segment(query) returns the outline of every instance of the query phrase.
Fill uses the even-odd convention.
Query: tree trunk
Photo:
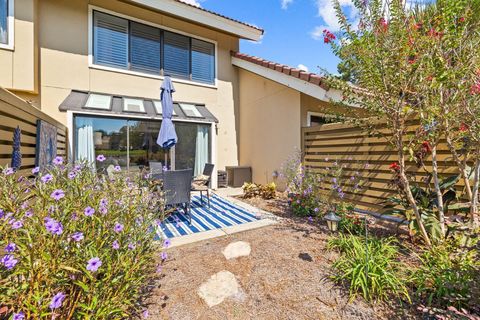
[[[420,232],[420,233],[428,247],[431,247],[431,242],[427,232],[425,228],[417,205],[410,188],[410,185],[405,173],[405,157],[403,153],[403,145],[401,142],[398,151],[400,170],[400,177],[402,181],[402,186],[404,190],[407,199],[414,212]]]
[[[470,221],[473,227],[479,226],[478,225],[478,204],[479,198],[478,193],[479,189],[480,169],[480,163],[479,154],[477,150],[475,157],[476,155],[476,159],[474,167],[474,176],[473,191],[472,189],[473,194],[473,198],[471,202],[470,213]]]
[[[441,191],[439,182],[438,173],[437,150],[437,145],[433,145],[431,150],[432,154],[432,172],[437,200],[438,217],[442,234],[442,236],[445,236],[445,222],[444,207],[442,189]]]
[[[459,171],[464,182],[467,195],[470,202],[473,200],[473,196],[469,178],[466,171],[466,165],[465,163],[466,161],[462,161],[459,156],[448,133],[448,128],[447,126],[446,140],[450,151],[457,165]],[[466,160],[467,157],[465,155],[465,160]]]

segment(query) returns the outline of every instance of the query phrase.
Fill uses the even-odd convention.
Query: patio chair
[[[163,166],[161,162],[153,161],[149,161],[149,165],[150,173],[153,174],[162,173],[163,171]]]
[[[212,164],[206,163],[204,167],[203,173],[201,176],[194,178],[192,185],[192,191],[196,191],[200,192],[201,200],[202,205],[203,203],[203,192],[206,192],[207,196],[208,207],[210,208],[210,203],[209,186],[214,167],[214,165]]]
[[[189,219],[189,224],[191,224],[191,214],[190,210],[191,192],[192,177],[193,173],[193,169],[186,169],[188,170],[167,171],[163,172],[162,176],[163,180],[163,189],[165,200],[165,207],[175,207],[182,206],[185,212]]]

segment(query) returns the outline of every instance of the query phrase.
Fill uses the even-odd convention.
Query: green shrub
[[[415,289],[417,297],[426,303],[430,306],[444,308],[452,306],[459,308],[468,308],[480,305],[480,258],[479,249],[474,246],[478,241],[478,235],[473,238],[471,238],[466,235],[462,235],[450,239],[423,252],[420,257],[421,264],[419,268],[415,269],[411,273],[410,279]]]
[[[392,296],[402,298],[409,300],[410,298],[401,273],[401,266],[397,259],[398,253],[398,249],[396,245],[396,239],[392,238],[382,239],[368,238],[368,254],[367,247],[363,238],[351,235],[344,235],[340,234],[338,238],[335,238],[329,241],[328,247],[336,249],[340,251],[340,257],[334,262],[333,267],[335,273],[332,277],[335,282],[342,284],[348,284],[350,299],[352,300],[359,294],[367,301],[385,300],[387,298]]]
[[[338,225],[338,230],[341,232],[350,234],[355,235],[361,235],[365,233],[365,220],[358,216],[360,215],[354,213],[354,205],[347,203],[341,202],[336,207],[336,213],[341,219]]]
[[[149,283],[154,273],[154,221],[160,215],[162,206],[158,199],[138,186],[134,180],[117,171],[110,180],[106,175],[98,175],[86,165],[63,166],[63,159],[57,157],[55,166],[33,179],[22,178],[7,167],[0,176],[0,306],[7,307],[10,314],[22,312],[27,319],[108,319],[127,318],[138,312],[141,293]]]
[[[275,183],[270,183],[265,185],[252,183],[245,183],[242,187],[244,194],[244,198],[260,197],[264,199],[271,199],[275,198],[276,194],[276,187]]]

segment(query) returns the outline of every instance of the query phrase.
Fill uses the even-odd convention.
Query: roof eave
[[[215,14],[187,4],[172,0],[165,0],[161,1],[157,0],[127,0],[140,6],[146,7],[158,11],[198,24],[211,28],[216,29],[222,32],[234,35],[240,38],[255,41],[260,41],[264,31],[260,29]]]
[[[232,56],[232,63],[233,65],[258,75],[286,86],[305,94],[313,97],[322,101],[329,102],[333,101],[337,102],[341,101],[342,93],[338,90],[321,86],[277,71],[274,69],[256,64],[252,62]]]

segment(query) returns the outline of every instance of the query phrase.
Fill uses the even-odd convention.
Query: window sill
[[[10,44],[0,44],[0,49],[12,51],[14,51],[14,44],[12,43]]]
[[[165,76],[154,75],[138,72],[128,70],[124,70],[110,67],[93,64],[89,64],[89,69],[94,69],[113,72],[118,73],[132,75],[147,78],[155,79],[159,80],[163,80]],[[192,85],[202,87],[214,89],[218,89],[217,83],[217,79],[215,79],[215,84],[210,84],[181,79],[175,78],[171,78],[174,83],[179,83]]]

